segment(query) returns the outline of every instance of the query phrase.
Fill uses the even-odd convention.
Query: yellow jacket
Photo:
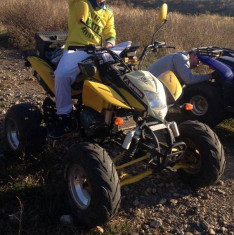
[[[83,17],[81,10],[80,4],[84,3],[88,5],[88,11],[85,15],[87,16],[85,20],[86,24],[90,26],[94,31],[102,35],[105,41],[116,38],[116,33],[114,25],[114,17],[113,13],[109,8],[101,9],[94,9],[89,1],[90,0],[69,0],[69,5],[68,28],[68,37],[66,42],[65,49],[66,49],[70,46],[93,44],[100,45],[101,38],[86,26],[80,23],[80,19]]]

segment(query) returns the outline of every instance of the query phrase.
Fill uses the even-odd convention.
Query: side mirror
[[[161,6],[159,16],[159,22],[161,25],[165,23],[167,20],[167,13],[168,7],[166,3],[165,3]]]
[[[75,8],[76,6],[77,16],[81,17],[80,18],[79,20],[78,18],[79,23],[83,24],[82,22],[86,23],[85,22],[87,21],[88,17],[89,8],[87,3],[83,1],[79,1],[77,2]]]

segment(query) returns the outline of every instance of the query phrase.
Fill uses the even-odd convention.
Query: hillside
[[[185,14],[217,14],[225,16],[234,16],[234,1],[232,0],[121,0],[124,1],[129,5],[147,8],[155,8],[159,6],[164,2],[168,3],[169,7],[169,10],[172,12],[176,11]],[[114,0],[109,0],[109,2],[114,2]]]

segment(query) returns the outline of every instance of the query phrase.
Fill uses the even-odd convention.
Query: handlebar
[[[88,44],[90,45],[78,46],[70,46],[69,45],[68,50],[80,51],[78,50],[82,51],[86,51],[88,53],[93,53],[95,51],[104,49],[103,48],[103,47],[95,45],[96,44]]]
[[[164,42],[156,41],[151,45],[149,45],[149,48],[157,49],[160,48],[168,48],[175,49],[175,46],[169,46],[165,44],[167,43]]]
[[[157,52],[158,49],[163,48],[168,48],[175,49],[175,46],[167,46],[165,42],[155,41],[153,42],[155,43],[145,46],[145,47],[139,59],[140,61],[139,66],[138,64],[138,69],[141,70],[145,58],[148,53],[149,49],[150,50],[154,52]]]

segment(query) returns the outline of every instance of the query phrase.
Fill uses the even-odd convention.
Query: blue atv
[[[212,79],[209,81],[187,86],[184,88],[183,101],[189,103],[193,104],[193,110],[185,112],[186,119],[198,120],[207,124],[213,127],[215,126],[228,117],[234,117],[234,50],[225,48],[211,47],[199,47],[201,48],[196,48],[199,59],[203,64],[208,66],[215,71],[212,74]]]

